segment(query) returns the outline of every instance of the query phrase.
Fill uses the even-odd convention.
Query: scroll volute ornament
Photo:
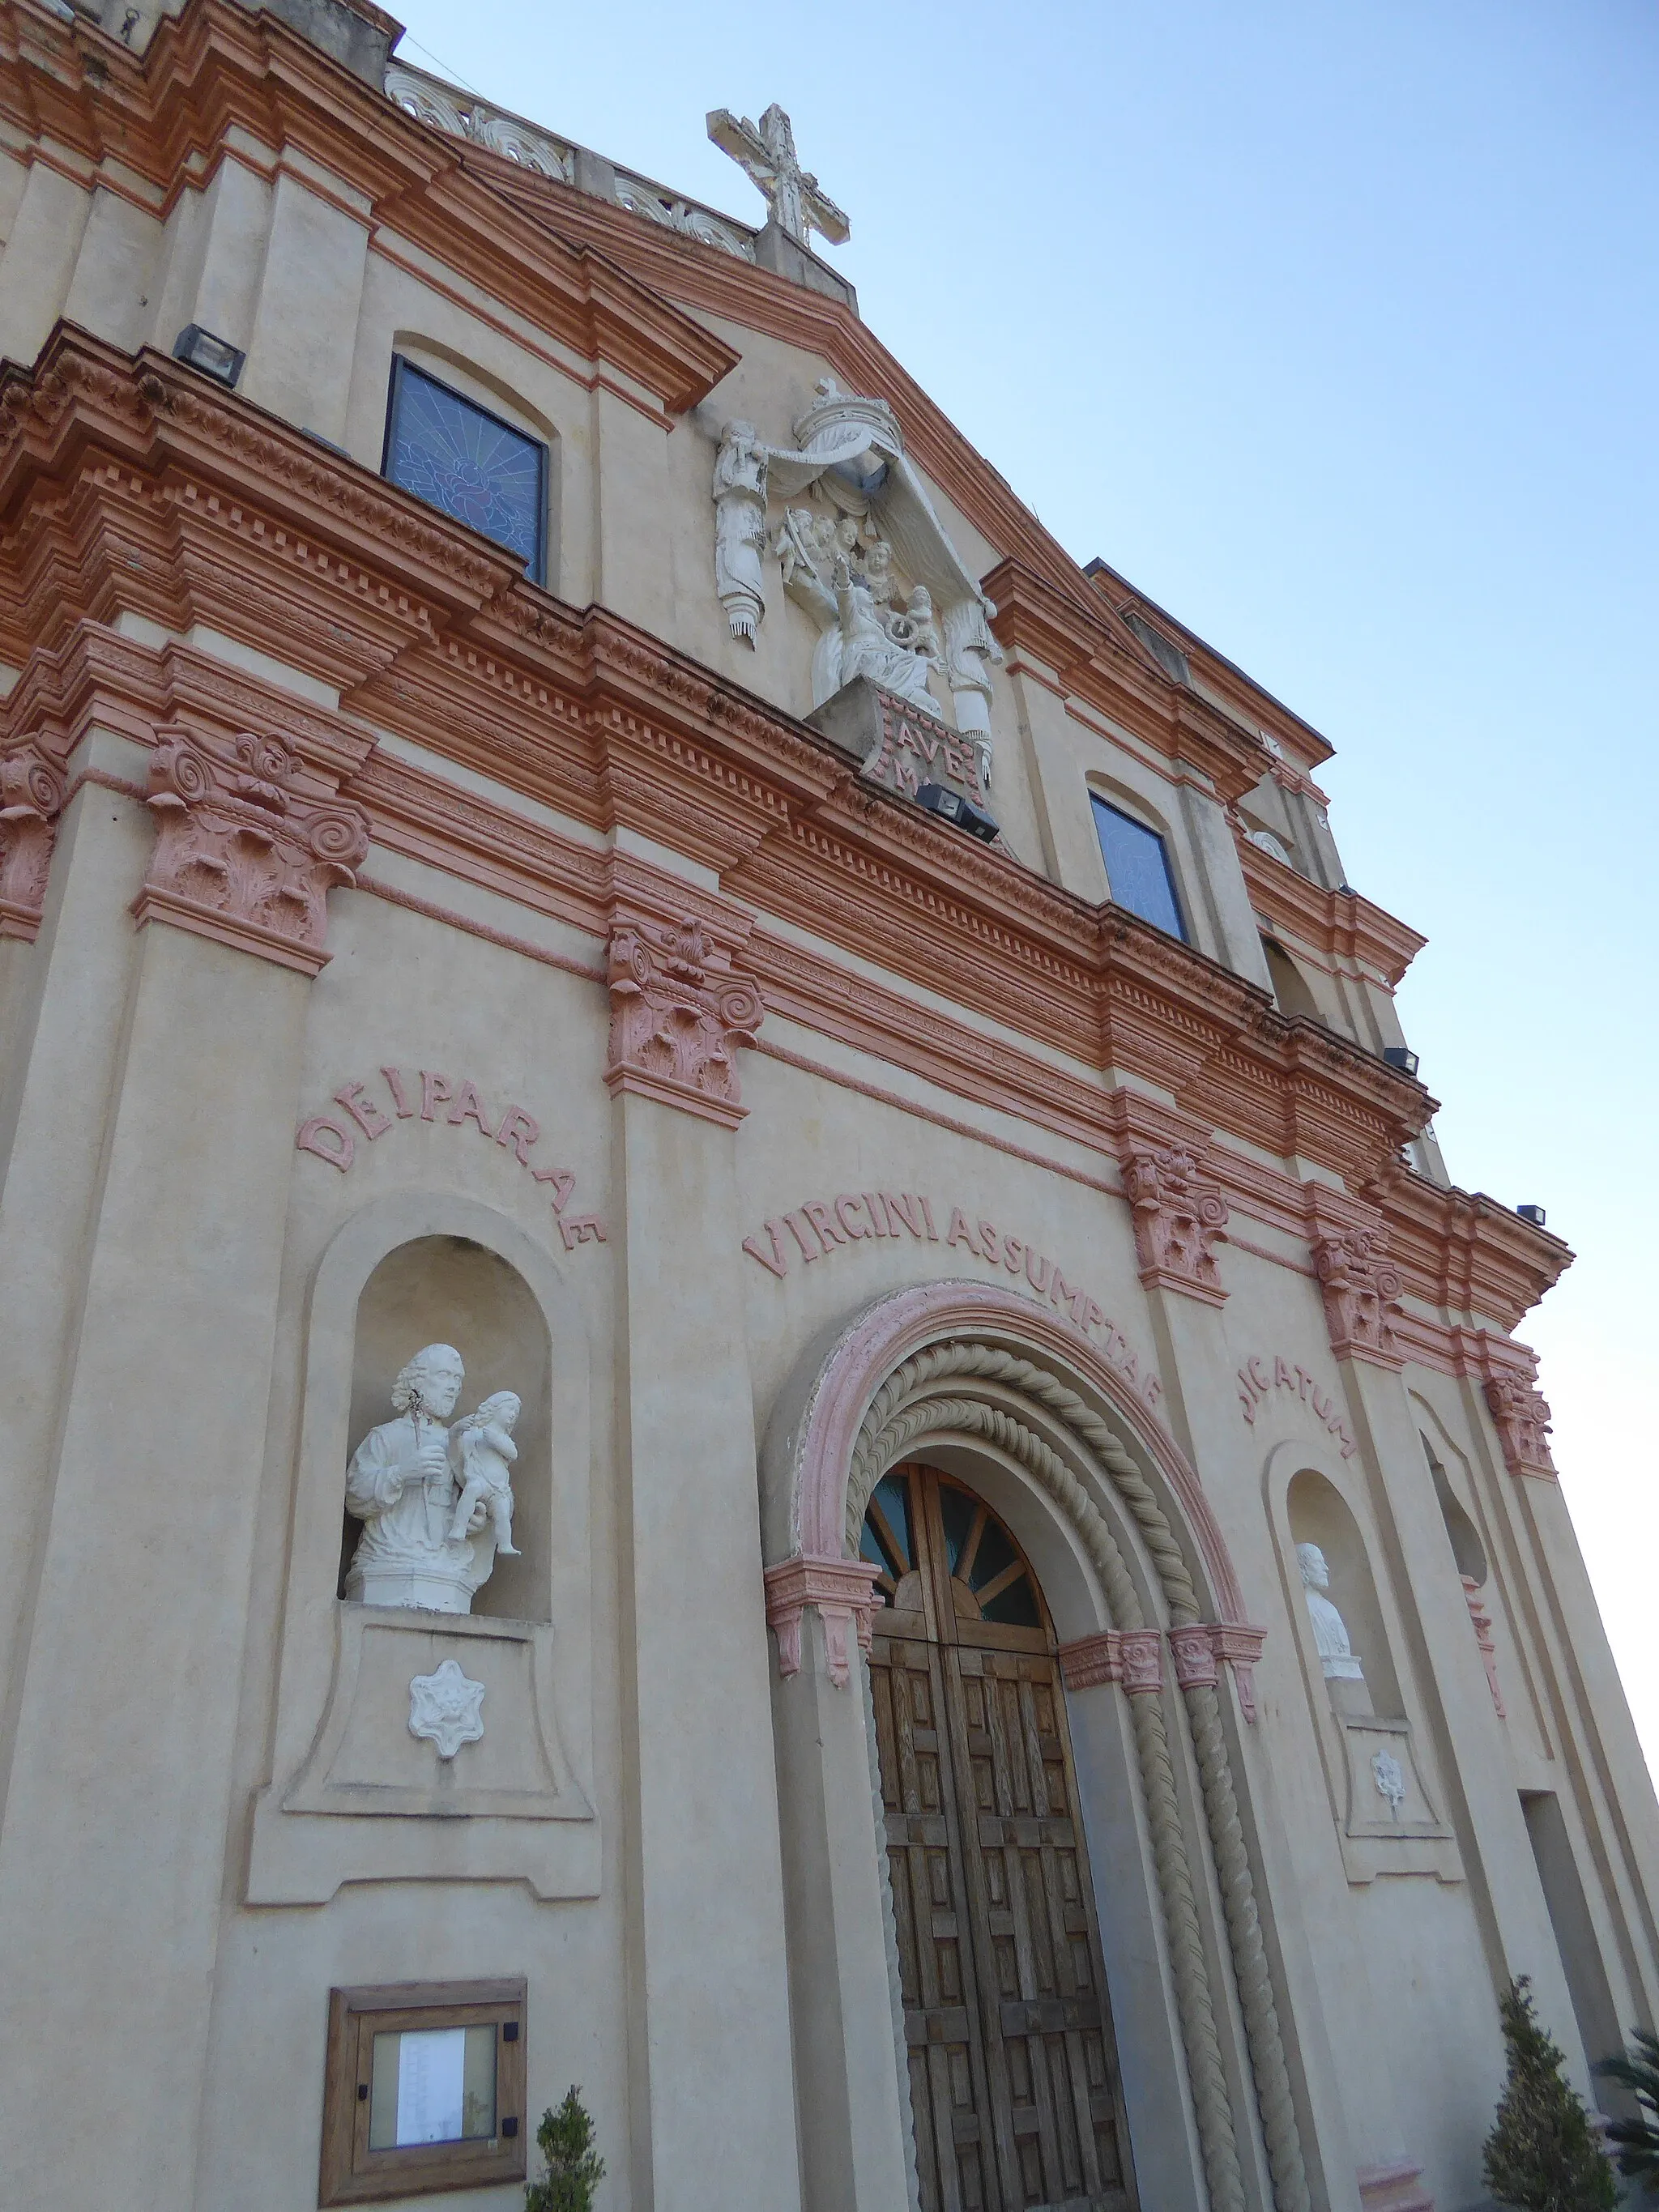
[[[1551,1423],[1550,1407],[1541,1394],[1527,1380],[1518,1375],[1499,1375],[1486,1380],[1484,1392],[1499,1439],[1506,1465],[1510,1474],[1555,1480],[1557,1475],[1548,1443]]]
[[[1332,1349],[1339,1358],[1358,1358],[1397,1370],[1405,1364],[1392,1325],[1392,1316],[1400,1311],[1401,1272],[1388,1259],[1382,1234],[1365,1229],[1345,1229],[1316,1237],[1312,1251],[1322,1294]]]
[[[731,1127],[744,1116],[735,1048],[753,1043],[764,1013],[760,994],[751,981],[733,972],[729,959],[696,918],[690,916],[674,925],[641,920],[617,923],[610,941],[608,976],[611,1011],[606,1083],[611,1092],[636,1091]]]
[[[31,941],[37,936],[42,915],[58,818],[64,802],[65,785],[62,771],[32,744],[23,745],[0,760],[0,936]]]
[[[157,839],[145,884],[133,910],[139,925],[158,919],[313,975],[326,963],[326,893],[336,885],[350,884],[370,842],[368,817],[355,803],[305,791],[301,757],[279,736],[245,734],[225,738],[164,728],[150,763],[148,803],[156,820]]]
[[[1212,1247],[1228,1223],[1228,1207],[1218,1187],[1200,1179],[1197,1158],[1182,1147],[1135,1150],[1122,1159],[1123,1186],[1132,1206],[1140,1280],[1145,1286],[1169,1288],[1219,1305],[1225,1297]]]

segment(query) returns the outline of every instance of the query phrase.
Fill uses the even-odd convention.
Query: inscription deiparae
[[[811,1200],[763,1223],[760,1231],[742,1239],[742,1249],[778,1280],[787,1276],[797,1254],[804,1266],[866,1239],[912,1240],[966,1251],[1013,1279],[1023,1288],[1067,1314],[1074,1325],[1091,1338],[1152,1407],[1162,1396],[1162,1385],[1150,1359],[1141,1357],[1089,1291],[1071,1279],[1032,1243],[960,1206],[936,1206],[921,1194],[867,1190],[839,1192],[829,1200]]]
[[[537,1165],[530,1156],[543,1135],[538,1120],[520,1105],[507,1103],[497,1122],[476,1082],[465,1077],[458,1081],[436,1070],[419,1069],[411,1073],[392,1065],[377,1071],[386,1086],[381,1097],[371,1097],[368,1081],[356,1079],[341,1085],[331,1096],[340,1115],[316,1114],[302,1121],[296,1133],[295,1148],[319,1158],[343,1175],[352,1169],[361,1139],[373,1144],[402,1121],[414,1120],[458,1129],[469,1125],[487,1140],[506,1150],[536,1183],[548,1185],[554,1218],[567,1251],[585,1242],[606,1242],[605,1228],[599,1216],[568,1211],[577,1178],[573,1170],[556,1165]]]

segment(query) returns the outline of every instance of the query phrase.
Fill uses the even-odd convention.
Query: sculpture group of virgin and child
[[[365,1525],[347,1576],[346,1595],[364,1603],[466,1613],[474,1593],[493,1571],[495,1555],[517,1556],[512,1540],[511,1467],[518,1454],[513,1434],[521,1402],[512,1392],[498,1392],[449,1426],[465,1376],[460,1355],[448,1345],[433,1344],[418,1352],[399,1373],[391,1395],[395,1418],[372,1429],[354,1452],[346,1477],[346,1508]]]

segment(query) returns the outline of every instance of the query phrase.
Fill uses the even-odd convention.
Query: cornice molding
[[[1332,963],[1363,965],[1382,978],[1390,989],[1396,988],[1428,939],[1355,891],[1326,890],[1236,830],[1236,842],[1253,908],[1263,920],[1316,951]]]
[[[453,145],[275,19],[222,0],[197,0],[180,15],[162,20],[142,58],[85,20],[61,23],[13,0],[0,0],[0,116],[27,137],[76,157],[105,182],[123,174],[150,187],[155,204],[129,187],[125,195],[163,215],[183,190],[205,183],[242,133],[262,147],[308,156],[363,199],[372,226],[387,228],[449,266],[464,266],[475,283],[586,361],[607,362],[638,384],[669,416],[694,407],[736,364],[739,356],[714,333],[593,246],[573,246],[526,215]]]
[[[994,627],[1005,647],[1030,653],[1054,672],[1064,691],[1130,728],[1163,753],[1170,764],[1197,771],[1224,804],[1231,805],[1255,786],[1272,767],[1271,753],[1191,690],[1171,680],[1100,595],[1086,586],[1082,596],[1061,591],[1017,558],[1005,558],[982,580],[997,609]]]
[[[1173,1102],[1146,1141],[1193,1150],[1225,1200],[1297,1235],[1304,1219],[1297,1179],[1212,1139],[1218,1131],[1278,1159],[1305,1158],[1365,1196],[1413,1291],[1437,1307],[1513,1323],[1568,1261],[1566,1248],[1486,1200],[1438,1192],[1397,1164],[1430,1106],[1420,1086],[1318,1024],[1285,1020],[1262,990],[1113,906],[1095,907],[857,779],[819,735],[605,611],[563,607],[470,534],[153,353],[130,361],[76,332],[59,331],[37,372],[0,375],[0,636],[25,672],[0,711],[0,751],[27,741],[59,766],[94,721],[149,745],[157,726],[178,718],[206,732],[277,730],[319,776],[368,811],[374,838],[605,939],[617,915],[620,860],[374,748],[374,731],[390,730],[599,834],[629,827],[719,872],[721,896],[678,895],[730,950],[736,917],[775,915],[836,950],[808,954],[759,921],[744,958],[772,1007],[953,1091],[1120,1158],[1126,1146],[1110,1100],[1137,1079]],[[114,628],[128,611],[178,635],[201,624],[340,689],[337,714],[176,641],[155,650]],[[922,1008],[920,992],[945,994],[961,1012]],[[876,954],[890,984],[854,972]]]

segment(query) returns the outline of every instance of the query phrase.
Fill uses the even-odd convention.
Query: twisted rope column
[[[970,1399],[922,1400],[933,1384],[958,1375],[997,1382],[1034,1400],[1090,1449],[1133,1515],[1159,1577],[1173,1626],[1194,1624],[1202,1615],[1196,1589],[1175,1533],[1140,1469],[1114,1430],[1054,1375],[1027,1359],[989,1345],[958,1340],[932,1347],[898,1366],[876,1395],[854,1447],[848,1495],[848,1547],[855,1553],[869,1495],[880,1474],[918,1435],[946,1426],[988,1436],[1027,1467],[1076,1527],[1101,1577],[1116,1626],[1131,1629],[1144,1625],[1139,1597],[1108,1525],[1063,1460],[1015,1419]],[[1300,2135],[1216,1689],[1202,1683],[1184,1689],[1278,2212],[1309,2212],[1310,2202]],[[1184,1842],[1180,1836],[1172,1763],[1161,1706],[1152,1696],[1131,1700],[1200,2132],[1212,2203],[1218,2209],[1242,2201],[1243,2184]],[[1200,2105],[1200,2069],[1207,2082],[1212,2047],[1225,2120],[1225,2147],[1215,2168]],[[1179,1863],[1161,1857],[1152,1802],[1166,1774]],[[1197,1979],[1177,1961],[1176,1924],[1182,1899],[1189,1911]],[[1143,1730],[1142,1712],[1156,1716],[1156,1730]]]

